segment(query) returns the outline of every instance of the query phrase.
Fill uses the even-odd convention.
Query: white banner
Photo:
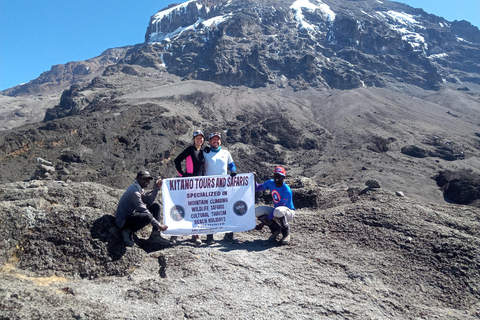
[[[164,179],[162,186],[163,214],[164,224],[168,226],[168,230],[161,232],[166,235],[192,235],[247,231],[252,229],[256,226],[255,215],[254,173],[239,174],[234,177],[226,176],[206,176]]]

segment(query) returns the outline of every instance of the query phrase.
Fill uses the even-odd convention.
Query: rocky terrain
[[[106,50],[100,57],[56,66],[31,82],[3,91],[0,97],[0,319],[270,319],[276,317],[291,319],[471,319],[479,318],[480,130],[480,31],[465,21],[450,22],[415,8],[389,1],[295,1],[291,0],[211,1],[177,3],[151,16],[143,44]],[[112,221],[116,203],[138,170],[148,169],[154,176],[176,177],[173,160],[191,141],[191,133],[197,129],[224,132],[223,144],[232,154],[239,172],[256,172],[260,180],[270,179],[273,166],[281,165],[287,168],[287,181],[292,187],[298,214],[293,226],[293,242],[285,247],[267,241],[267,231],[250,231],[238,234],[240,245],[220,241],[212,246],[195,246],[183,238],[178,246],[164,248],[148,242],[149,227],[138,234],[134,248],[124,246]],[[269,194],[258,194],[257,203],[269,202]]]
[[[0,133],[2,144],[0,159],[2,167],[2,181],[10,182],[29,179],[34,174],[35,158],[40,157],[53,162],[56,170],[52,178],[60,180],[91,181],[119,188],[125,187],[130,181],[133,173],[145,168],[167,178],[177,175],[172,159],[191,142],[191,133],[199,127],[208,133],[218,129],[225,133],[224,146],[231,151],[240,172],[257,172],[262,180],[270,177],[271,168],[277,165],[285,165],[292,175],[311,178],[320,184],[332,187],[347,187],[353,184],[362,184],[369,178],[376,178],[392,192],[399,190],[416,199],[444,203],[442,190],[434,179],[439,173],[449,170],[471,172],[468,185],[473,186],[474,194],[467,203],[473,203],[479,196],[475,181],[478,177],[479,159],[479,95],[469,94],[446,87],[439,92],[420,91],[424,98],[381,88],[362,88],[346,91],[326,90],[322,91],[310,90],[300,91],[253,89],[244,87],[232,88],[195,80],[183,81],[167,73],[139,78],[130,74],[118,73],[97,79],[90,85],[80,88],[75,86],[64,92],[57,112],[69,114],[75,110],[80,114],[27,125]],[[136,68],[146,73],[150,69]]]
[[[161,248],[147,241],[150,226],[139,232],[134,248],[125,247],[113,222],[116,202],[123,191],[93,183],[42,181],[19,182],[2,185],[0,189],[0,223],[1,247],[0,316],[5,319],[269,319],[278,317],[292,319],[479,319],[480,210],[468,206],[425,203],[381,189],[356,187],[339,189],[320,187],[308,179],[287,179],[294,192],[294,201],[298,203],[297,216],[292,226],[293,241],[286,247],[268,241],[268,231],[252,231],[236,234],[241,243],[235,245],[220,240],[213,246],[196,246],[185,238],[175,247]]]

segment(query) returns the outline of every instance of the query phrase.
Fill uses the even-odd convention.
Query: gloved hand
[[[235,177],[237,175],[236,171],[232,171],[230,174],[231,177]]]
[[[204,152],[207,153],[209,153],[211,150],[211,148],[207,146],[207,147],[204,148]]]

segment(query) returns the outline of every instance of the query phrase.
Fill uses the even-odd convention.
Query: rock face
[[[37,78],[25,84],[19,85],[3,91],[2,93],[9,96],[25,96],[37,94],[45,94],[56,93],[68,88],[72,85],[78,83],[90,82],[93,78],[102,74],[106,67],[118,63],[124,56],[127,50],[134,46],[129,47],[116,48],[105,50],[100,56],[83,61],[70,62],[63,65],[53,65],[50,70],[43,73]]]
[[[412,84],[427,89],[437,88],[445,82],[459,83],[464,81],[480,83],[480,30],[465,21],[452,23],[418,9],[388,1],[343,1],[335,0],[313,1],[240,1],[192,1],[165,9],[152,16],[145,37],[147,46],[125,58],[125,63],[164,66],[171,72],[186,78],[212,81],[224,85],[245,85],[251,87],[275,86],[302,89],[307,87],[349,89],[367,86],[385,87],[387,83],[396,82]]]
[[[138,231],[134,247],[125,248],[113,221],[116,204],[123,191],[98,184],[52,181],[16,182],[0,186],[0,317],[8,319],[116,319],[120,318],[165,319],[189,318],[193,319],[274,318],[280,313],[284,319],[315,318],[415,318],[430,314],[449,319],[478,319],[480,291],[480,237],[479,210],[471,207],[427,204],[380,189],[348,190],[319,187],[307,179],[287,181],[292,187],[296,200],[313,198],[321,209],[303,208],[298,211],[292,224],[292,242],[286,247],[267,241],[269,234],[266,230],[237,233],[240,245],[218,240],[213,246],[196,246],[187,239],[179,239],[179,246],[163,248],[154,246],[146,240],[151,227]]]

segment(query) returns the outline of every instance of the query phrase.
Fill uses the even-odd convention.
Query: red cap
[[[286,172],[284,168],[279,166],[275,168],[274,173],[277,173],[283,176],[286,176]]]

